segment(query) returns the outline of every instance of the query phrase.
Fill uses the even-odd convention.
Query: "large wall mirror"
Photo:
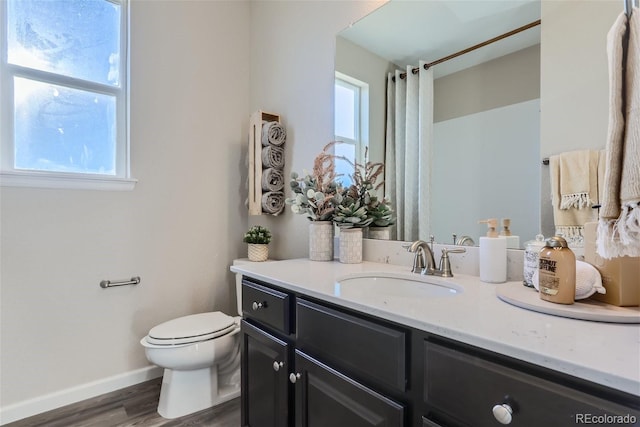
[[[520,237],[520,247],[541,231],[541,174],[545,172],[541,160],[540,137],[540,25],[532,25],[528,29],[453,59],[433,66],[433,147],[430,164],[431,172],[430,184],[420,183],[419,191],[430,193],[428,212],[419,212],[430,217],[429,228],[413,238],[427,239],[431,234],[440,243],[452,243],[455,236],[470,236],[475,243],[487,228],[477,221],[487,218],[510,218],[512,232]],[[368,101],[368,128],[366,132],[370,161],[385,161],[385,125],[387,88],[386,73],[417,66],[419,61],[432,62],[541,19],[539,0],[465,1],[442,0],[414,1],[392,0],[337,35],[336,44],[336,73],[365,84]]]

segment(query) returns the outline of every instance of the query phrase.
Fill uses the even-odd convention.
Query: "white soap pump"
[[[479,221],[479,223],[486,223],[488,227],[486,237],[479,237],[479,262],[480,280],[487,283],[502,283],[506,281],[507,273],[507,238],[504,236],[499,236],[496,230],[497,226],[497,218],[492,218]]]
[[[507,241],[507,248],[518,249],[520,248],[519,237],[512,234],[510,227],[511,225],[511,218],[503,218],[502,221],[503,228],[499,234],[506,237]]]

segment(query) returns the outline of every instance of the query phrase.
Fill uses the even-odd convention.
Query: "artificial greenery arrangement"
[[[363,228],[369,226],[374,218],[368,217],[366,206],[362,206],[359,200],[354,200],[348,197],[344,197],[341,204],[336,207],[335,214],[333,218],[333,222],[342,229],[353,228]]]
[[[244,235],[243,241],[250,244],[269,244],[271,240],[271,234],[269,230],[265,227],[259,226],[252,226]]]
[[[312,172],[301,177],[296,173],[292,171],[290,185],[295,197],[286,199],[286,204],[290,205],[293,213],[305,215],[310,221],[332,221],[341,228],[363,228],[370,225],[382,227],[393,225],[395,222],[390,202],[385,199],[379,200],[377,193],[384,184],[384,164],[380,162],[371,162],[366,160],[364,164],[354,163],[342,156],[336,156],[328,151],[340,141],[333,141],[325,146],[319,155],[315,158]],[[352,177],[353,184],[346,188],[336,181],[335,162],[339,158],[346,161],[355,168]],[[368,150],[365,150],[365,160],[368,156]]]
[[[291,189],[294,193],[294,197],[286,199],[285,203],[290,206],[293,213],[304,215],[311,221],[329,221],[333,219],[336,208],[342,201],[342,189],[336,181],[337,176],[335,170],[334,155],[327,151],[337,142],[331,142],[324,147],[320,154],[315,158],[311,174],[306,173],[302,178],[296,172],[292,172],[290,184]]]
[[[376,201],[371,201],[367,209],[368,215],[373,219],[370,225],[378,227],[387,227],[392,225],[395,223],[395,219],[393,215],[393,211],[391,207],[389,202],[385,199],[378,201],[376,197]]]
[[[352,176],[353,183],[345,192],[342,205],[345,209],[341,209],[347,217],[353,219],[360,216],[359,224],[365,223],[359,227],[374,226],[383,227],[392,226],[395,222],[390,202],[385,199],[379,200],[377,193],[384,184],[384,164],[380,162],[374,162],[368,161],[368,148],[365,151],[365,164],[356,163],[354,164],[344,157],[343,159],[351,164],[354,168],[354,172]],[[362,218],[359,209],[365,209],[365,218]],[[352,215],[348,217],[349,211]]]

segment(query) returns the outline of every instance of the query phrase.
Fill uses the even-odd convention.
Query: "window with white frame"
[[[128,142],[128,0],[4,0],[0,6],[2,31],[0,93],[2,127],[0,131],[2,183],[6,185],[95,188],[132,188],[134,180],[130,180]]]
[[[336,163],[336,172],[341,175],[340,179],[345,187],[351,184],[351,176],[354,171],[352,164],[359,163],[364,163],[364,154],[368,141],[368,84],[336,71],[334,101],[335,105],[334,109],[335,115],[334,127],[335,139],[343,143],[335,145],[335,155],[347,158],[351,163],[338,159]]]

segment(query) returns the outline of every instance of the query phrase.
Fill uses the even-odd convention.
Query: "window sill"
[[[22,187],[39,188],[62,189],[93,190],[118,191],[130,191],[134,189],[137,179],[89,175],[81,174],[71,174],[39,172],[0,172],[0,186],[5,187]]]

